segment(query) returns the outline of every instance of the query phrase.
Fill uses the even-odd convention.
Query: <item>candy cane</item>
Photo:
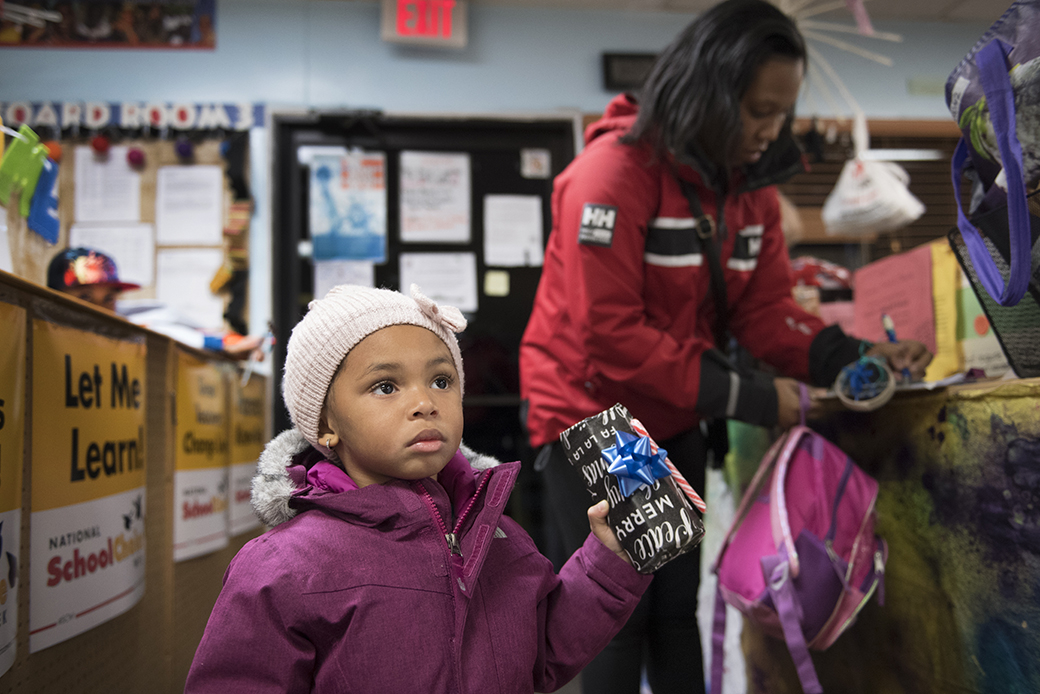
[[[706,504],[700,496],[678,470],[666,455],[665,462],[676,482],[693,504],[702,514],[706,512]],[[650,441],[652,453],[656,453],[658,449],[657,445],[638,419],[632,418],[630,424],[635,432],[641,436],[647,437]]]

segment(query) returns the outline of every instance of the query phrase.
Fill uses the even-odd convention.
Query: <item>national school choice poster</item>
[[[0,325],[6,326],[0,333],[0,676],[13,665],[16,654],[16,638],[18,621],[19,569],[20,564],[22,472],[24,449],[24,430],[26,343],[26,311],[20,307],[0,302]]]
[[[227,386],[224,370],[219,366],[178,349],[175,443],[173,560],[179,561],[199,556],[226,547],[229,542],[228,499],[229,447],[227,425]]]
[[[66,640],[131,609],[141,598],[145,587],[146,460],[145,403],[146,346],[142,340],[119,340],[35,319],[33,323],[32,478],[32,503],[30,545],[30,654]]]

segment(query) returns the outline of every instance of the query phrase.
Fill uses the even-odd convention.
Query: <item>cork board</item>
[[[58,208],[60,227],[58,242],[52,246],[37,234],[29,229],[26,221],[17,211],[17,193],[13,194],[7,208],[8,242],[12,258],[13,274],[32,282],[45,285],[47,266],[55,254],[69,245],[70,230],[75,222],[76,167],[75,162],[77,146],[90,146],[86,138],[62,140],[62,159],[59,163],[58,186]],[[173,140],[136,139],[120,140],[117,145],[140,148],[145,153],[145,164],[140,169],[140,222],[154,225],[156,221],[156,197],[158,170],[166,166],[215,165],[226,171],[225,161],[221,155],[221,140],[213,138],[195,142],[193,158],[187,163],[177,158]],[[248,253],[248,248],[242,248],[249,236],[244,232],[232,238],[224,236],[225,257],[233,245],[237,254]],[[130,299],[156,298],[153,285],[124,293],[121,298]],[[232,200],[231,189],[224,177],[224,222],[228,219],[228,208]],[[119,267],[121,274],[126,275],[126,268]],[[157,252],[164,247],[155,247]]]

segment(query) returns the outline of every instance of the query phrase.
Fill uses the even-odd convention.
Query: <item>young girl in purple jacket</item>
[[[410,296],[389,290],[340,285],[311,307],[289,339],[282,394],[295,427],[274,438],[262,455],[252,491],[252,506],[271,530],[248,543],[232,561],[187,679],[186,692],[475,693],[553,692],[577,675],[625,623],[651,579],[634,570],[606,522],[606,502],[589,509],[591,535],[557,575],[519,524],[502,515],[521,463],[498,464],[461,446],[464,370],[455,334],[467,325],[457,308],[436,305],[413,285]]]

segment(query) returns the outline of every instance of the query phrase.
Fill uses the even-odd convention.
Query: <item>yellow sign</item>
[[[32,504],[34,513],[94,500],[145,486],[145,397],[146,347],[143,341],[118,340],[36,319],[33,324]]]
[[[258,459],[269,438],[266,433],[265,415],[267,407],[266,396],[266,379],[254,375],[244,387],[240,385],[240,381],[236,378],[233,385],[234,400],[231,412],[232,423],[231,442],[231,463],[236,464],[254,462]]]
[[[178,349],[177,403],[176,408],[176,440],[175,469],[180,470],[196,470],[227,466],[228,461],[227,389],[223,370],[217,365],[195,357]]]
[[[934,312],[936,335],[936,352],[932,361],[926,370],[925,381],[940,380],[964,370],[964,360],[963,349],[957,339],[957,291],[960,285],[960,270],[956,257],[948,243],[942,241],[931,244]]]
[[[233,536],[257,527],[261,524],[251,506],[251,483],[257,469],[257,462],[269,437],[266,428],[267,398],[267,380],[254,374],[243,387],[241,377],[231,378],[232,397],[231,418],[231,465],[229,469],[229,531]]]
[[[20,307],[0,302],[0,323],[4,328],[0,333],[0,513],[21,507],[22,477],[24,450],[25,383],[26,377],[26,311]]]

